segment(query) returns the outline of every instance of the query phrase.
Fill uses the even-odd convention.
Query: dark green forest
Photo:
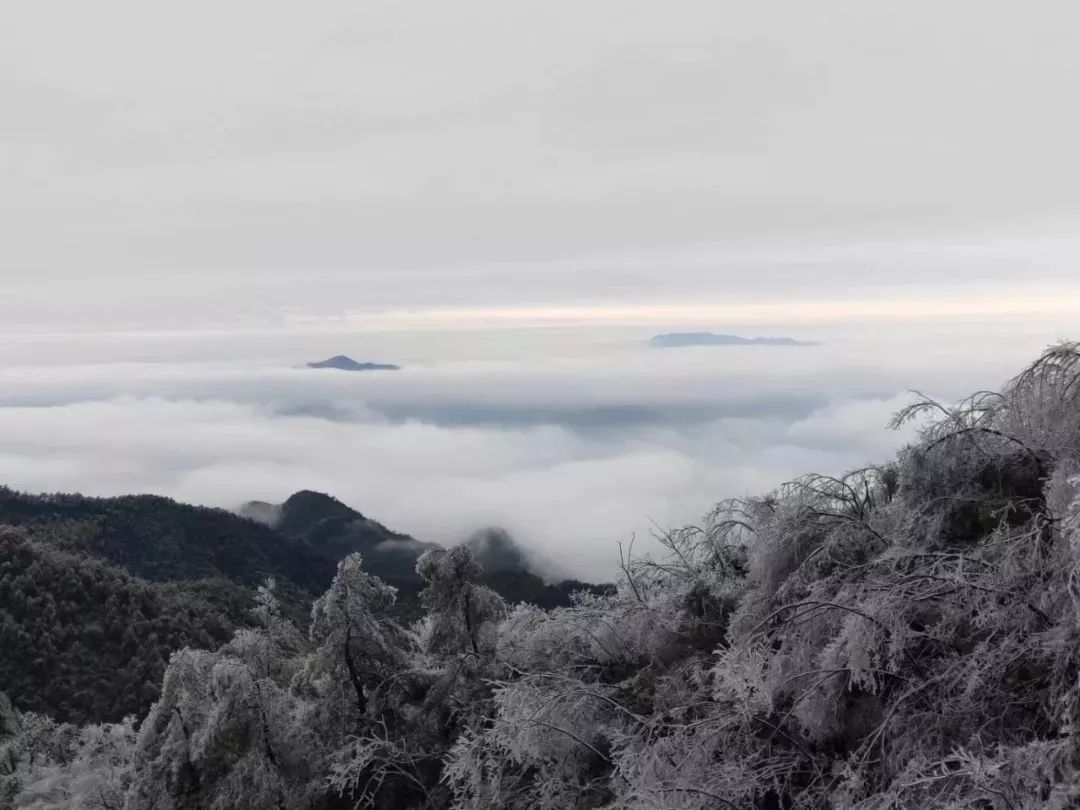
[[[0,487],[0,531],[0,680],[0,688],[18,708],[74,723],[117,721],[128,715],[143,715],[158,697],[162,677],[172,652],[185,647],[215,649],[252,621],[250,609],[256,584],[273,577],[283,611],[300,625],[306,624],[313,599],[328,587],[340,558],[362,550],[371,567],[399,590],[394,614],[404,622],[422,614],[418,598],[422,584],[414,569],[419,554],[436,547],[393,532],[327,495],[299,492],[279,507],[280,519],[272,527],[223,510],[196,507],[153,496],[90,498],[77,495],[28,495]],[[506,563],[507,538],[484,581],[512,602],[529,602],[546,607],[568,604],[569,594],[582,583],[549,584],[528,569],[520,555]]]
[[[181,583],[147,583],[119,569],[86,557],[59,551],[20,529],[0,529],[0,650],[0,689],[13,697],[18,707],[75,723],[117,719],[142,712],[159,696],[161,676],[172,652],[185,646],[213,648],[229,640],[237,626],[246,621],[251,598],[247,589],[225,580],[200,580]]]

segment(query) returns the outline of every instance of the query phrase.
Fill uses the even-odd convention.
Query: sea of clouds
[[[407,360],[400,372],[309,371],[299,361],[321,358],[322,344],[300,347],[294,363],[282,356],[246,359],[243,346],[214,361],[188,343],[154,363],[105,346],[69,352],[76,361],[37,346],[43,362],[14,361],[0,367],[0,482],[25,491],[77,491],[98,496],[148,491],[195,503],[233,508],[251,499],[279,501],[300,488],[328,492],[388,526],[430,541],[453,544],[481,526],[500,525],[564,573],[595,579],[611,576],[620,544],[637,537],[637,550],[648,550],[652,531],[697,521],[720,498],[762,493],[806,471],[838,473],[886,458],[912,434],[886,430],[888,420],[917,387],[947,399],[1001,383],[1049,342],[1040,331],[1002,332],[992,345],[954,326],[948,328],[799,333],[823,346],[650,349],[643,334],[544,334],[530,338],[496,333],[403,343],[401,337],[355,339],[350,345],[378,349],[361,360]]]

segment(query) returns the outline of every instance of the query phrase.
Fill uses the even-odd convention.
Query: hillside
[[[0,691],[8,693],[20,710],[46,713],[62,721],[119,720],[129,714],[143,714],[159,695],[162,675],[172,652],[186,646],[214,649],[229,639],[238,625],[248,623],[251,599],[247,590],[220,579],[179,584],[148,584],[115,567],[52,549],[24,531],[0,528],[0,651]]]
[[[408,535],[395,532],[330,496],[312,491],[299,491],[280,504],[249,503],[240,508],[241,514],[260,520],[292,540],[325,555],[340,559],[353,552],[363,554],[365,570],[399,589],[397,608],[402,617],[415,618],[419,616],[417,597],[423,582],[416,572],[417,561],[424,552],[439,548],[438,544],[421,542]],[[551,582],[536,572],[538,567],[503,529],[489,528],[475,533],[465,541],[483,570],[482,581],[510,602],[527,602],[545,607],[569,604],[571,593],[582,590],[604,591],[607,586],[596,586],[575,580]]]
[[[279,506],[251,505],[247,510],[274,516],[273,526],[222,510],[197,507],[154,496],[91,498],[78,495],[27,495],[0,486],[0,650],[18,652],[0,657],[0,692],[6,692],[19,708],[78,722],[119,719],[126,714],[144,712],[154,699],[170,653],[185,646],[213,649],[231,637],[234,629],[250,624],[253,588],[272,576],[284,613],[300,625],[307,622],[312,600],[329,585],[340,559],[356,551],[363,554],[367,568],[399,590],[393,615],[405,622],[423,615],[418,596],[423,584],[415,569],[419,555],[438,546],[397,533],[328,496],[307,491],[296,493]],[[546,606],[568,604],[572,591],[592,587],[576,582],[553,585],[527,570],[519,552],[520,566],[497,565],[483,580],[511,602],[527,601]],[[503,556],[516,554],[508,536],[500,548]]]
[[[274,530],[299,545],[336,561],[353,552],[363,553],[369,571],[390,582],[415,583],[420,582],[414,570],[416,560],[423,552],[436,546],[393,531],[328,495],[309,491],[299,491],[279,505],[247,504],[240,508],[241,514],[263,519]]]
[[[267,527],[223,510],[192,506],[161,497],[148,495],[96,498],[68,494],[28,495],[0,486],[0,525],[26,526],[41,529],[64,527],[62,532],[47,533],[50,541],[66,551],[80,552],[119,566],[139,577],[158,582],[208,578],[222,578],[253,586],[271,575],[315,593],[329,582],[338,558],[310,546],[297,543]]]

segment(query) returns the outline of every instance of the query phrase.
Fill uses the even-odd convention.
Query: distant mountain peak
[[[650,344],[655,347],[723,346],[814,346],[818,343],[797,340],[789,337],[761,337],[747,338],[733,335],[704,332],[688,332],[686,333],[669,333],[658,335],[651,339]]]
[[[337,355],[326,360],[306,363],[308,368],[319,369],[331,369],[349,371],[400,370],[400,366],[390,364],[359,362],[345,355]]]
[[[499,527],[490,527],[474,532],[463,544],[471,548],[485,571],[491,573],[507,571],[516,572],[532,572],[534,567],[526,554],[506,530]]]
[[[365,519],[362,514],[348,506],[338,499],[330,495],[310,490],[301,490],[288,497],[280,507],[283,517],[303,516],[302,519],[308,519],[315,518],[320,520],[330,518]]]
[[[281,515],[281,506],[262,501],[252,501],[243,505],[238,511],[241,516],[272,528],[279,522]]]
[[[302,489],[291,495],[281,504],[251,502],[240,507],[240,513],[257,520],[259,516],[270,516],[273,521],[270,525],[276,531],[288,538],[339,560],[350,553],[358,551],[363,555],[366,570],[398,586],[419,581],[415,572],[415,561],[424,551],[437,546],[391,530],[328,494]]]
[[[353,511],[339,499],[326,493],[306,489],[296,491],[285,500],[285,507],[293,506],[299,503],[315,503],[345,510]]]

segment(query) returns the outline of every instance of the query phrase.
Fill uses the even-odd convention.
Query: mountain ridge
[[[359,551],[365,570],[398,590],[393,616],[406,623],[422,617],[419,594],[424,584],[415,571],[420,554],[441,547],[394,531],[329,495],[301,489],[279,505],[256,500],[237,512],[186,504],[158,495],[94,497],[72,494],[26,494],[0,485],[0,650],[19,650],[27,654],[0,656],[0,693],[6,692],[20,710],[48,710],[56,719],[83,722],[120,719],[124,714],[143,714],[154,699],[171,653],[186,646],[211,650],[252,621],[251,606],[257,585],[274,578],[283,613],[299,625],[307,621],[314,598],[328,587],[342,557]],[[569,579],[553,585],[528,568],[528,558],[505,532],[484,531],[466,542],[477,547],[477,557],[492,564],[481,580],[510,602],[527,602],[545,608],[568,605],[574,591],[606,588]],[[122,683],[123,696],[113,695],[113,682]],[[45,691],[38,688],[45,681],[56,684]]]
[[[650,340],[650,345],[654,347],[671,348],[698,346],[814,346],[821,345],[815,342],[803,341],[788,337],[762,337],[746,338],[734,335],[705,332],[674,332],[657,335]]]

